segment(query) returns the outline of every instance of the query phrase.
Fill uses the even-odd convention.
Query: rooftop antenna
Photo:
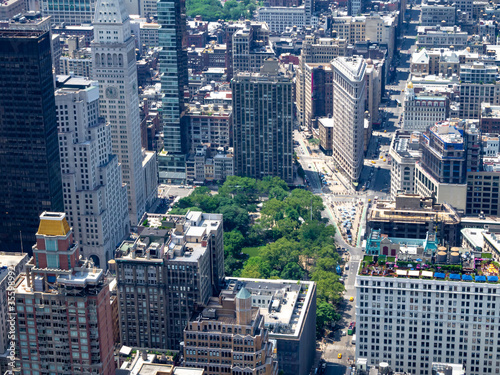
[[[20,237],[21,249],[21,253],[24,254],[23,249],[23,243],[22,236],[22,232],[20,229],[19,233],[20,231]]]

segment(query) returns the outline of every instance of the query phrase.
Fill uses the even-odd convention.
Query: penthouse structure
[[[243,286],[235,296],[222,294],[218,297],[213,297],[201,313],[194,316],[184,331],[184,364],[187,366],[203,368],[207,375],[217,375],[223,373],[237,373],[271,375],[278,375],[278,365],[273,353],[273,346],[270,340],[269,333],[265,326],[265,321],[258,307],[252,306],[252,294]]]
[[[477,375],[489,373],[497,364],[497,359],[493,354],[496,347],[496,340],[500,327],[496,312],[500,297],[499,274],[498,265],[491,261],[480,262],[466,249],[439,247],[433,251],[411,254],[402,262],[398,256],[397,268],[393,257],[379,256],[365,256],[358,271],[355,283],[357,298],[356,312],[358,341],[356,345],[356,358],[366,360],[366,365],[375,365],[383,361],[397,371],[415,374],[436,374],[431,366],[432,362],[464,364],[466,375]]]
[[[435,199],[430,197],[424,198],[417,194],[403,194],[401,193],[396,195],[395,200],[391,201],[378,201],[369,211],[367,217],[367,221],[369,229],[375,229],[379,230],[390,237],[425,239],[430,228],[434,228],[437,236],[444,241],[452,246],[457,246],[460,234],[460,218],[457,212],[448,204],[440,204],[436,203]]]
[[[268,280],[237,278],[226,278],[225,289],[220,293],[221,298],[233,299],[244,287],[250,294],[252,308],[257,307],[264,319],[264,328],[269,331],[269,338],[276,341],[277,356],[279,368],[286,375],[308,375],[313,364],[315,348],[316,300],[316,286],[314,282],[308,281],[282,280]]]
[[[357,56],[353,57],[339,57],[332,62],[333,70],[333,118],[335,127],[333,141],[333,155],[334,159],[341,169],[353,183],[357,183],[363,166],[364,138],[364,116],[366,96],[366,82],[365,78],[367,65],[363,58]]]
[[[119,308],[121,341],[125,345],[133,347],[161,349],[179,349],[179,345],[183,340],[183,331],[196,307],[207,304],[210,297],[220,290],[224,273],[222,215],[197,212],[188,212],[185,216],[145,214],[131,240],[124,241],[116,252],[116,267]]]
[[[91,261],[80,256],[78,244],[74,242],[73,231],[67,222],[65,213],[44,212],[40,216],[40,223],[33,248],[33,257],[26,266],[26,273],[21,274],[16,281],[15,288],[17,323],[16,338],[19,345],[18,362],[22,372],[32,373],[33,370],[40,373],[58,372],[84,375],[90,373],[109,375],[115,374],[114,348],[109,287],[103,270],[95,267]]]

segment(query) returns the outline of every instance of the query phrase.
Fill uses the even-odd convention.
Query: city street
[[[410,10],[411,20],[405,27],[405,36],[398,41],[400,48],[393,61],[396,66],[392,79],[386,87],[385,100],[380,104],[381,126],[373,131],[366,154],[358,192],[351,186],[345,177],[335,170],[332,157],[326,156],[304,138],[302,133],[294,131],[294,139],[299,142],[295,150],[306,175],[311,190],[316,194],[322,196],[326,208],[323,214],[336,229],[335,239],[337,247],[347,249],[349,269],[344,273],[345,294],[341,309],[342,317],[333,333],[320,344],[323,359],[327,362],[326,375],[343,375],[349,365],[349,359],[354,360],[356,346],[352,344],[352,336],[341,334],[346,331],[349,323],[356,320],[355,313],[356,296],[355,279],[363,253],[361,245],[366,226],[366,214],[369,206],[376,198],[385,199],[390,196],[390,175],[391,161],[389,155],[389,148],[395,132],[402,125],[404,91],[408,81],[411,55],[416,50],[416,25],[417,27],[420,9]],[[357,204],[360,199],[363,203],[358,209],[359,231],[355,233],[353,224],[353,242],[356,246],[347,243],[338,227],[338,207],[349,207]],[[319,173],[324,173],[329,172],[326,177],[327,185],[322,184]],[[354,297],[354,302],[349,301],[350,297]],[[338,358],[341,353],[342,359]]]

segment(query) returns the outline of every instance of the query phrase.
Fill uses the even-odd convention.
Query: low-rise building
[[[462,240],[461,247],[471,252],[476,253],[482,253],[484,246],[484,239],[483,234],[486,230],[484,229],[468,228],[461,229]]]
[[[306,9],[304,5],[296,7],[284,7],[280,6],[276,7],[261,7],[258,11],[258,18],[259,22],[264,22],[268,24],[271,32],[276,33],[281,33],[291,26],[296,26],[300,28],[310,25],[306,21],[308,17],[306,15]]]
[[[318,118],[318,128],[320,144],[320,147],[326,155],[332,155],[333,145],[334,123],[333,118],[330,117],[326,118]]]
[[[460,233],[460,218],[457,212],[448,204],[440,204],[436,203],[435,199],[430,197],[424,198],[417,194],[398,194],[393,201],[379,201],[371,207],[368,212],[367,219],[368,227],[367,232],[372,229],[377,229],[391,237],[424,239],[430,227],[435,227],[437,236],[452,246],[458,245]]]
[[[469,36],[467,32],[463,31],[457,26],[443,26],[438,25],[434,26],[417,26],[417,33],[418,36],[417,45],[419,47],[447,48],[453,46],[456,48],[462,48],[466,47],[468,38]]]
[[[409,82],[405,90],[404,102],[403,103],[404,113],[402,129],[406,131],[414,131],[423,132],[438,122],[446,120],[449,116],[449,99],[444,95],[427,91],[420,92],[415,94],[413,83]]]
[[[404,192],[412,195],[415,191],[415,164],[421,158],[420,145],[420,133],[416,133],[397,130],[391,143],[389,153],[391,164],[391,199],[395,199],[398,193]]]
[[[482,133],[489,133],[500,134],[500,106],[496,105],[492,105],[489,103],[481,103],[481,113],[480,118],[479,127]]]
[[[425,26],[434,26],[439,24],[449,26],[455,25],[455,19],[456,9],[454,5],[446,4],[437,4],[430,2],[421,5],[420,25]]]
[[[217,104],[201,104],[198,102],[195,104],[190,104],[186,106],[185,116],[189,125],[190,137],[191,143],[193,148],[201,144],[209,143],[212,147],[217,148],[221,147],[226,148],[232,146],[232,108],[225,104],[221,105]]]
[[[161,354],[157,354],[149,353],[145,350],[137,350],[131,359],[124,361],[121,365],[120,369],[117,369],[115,375],[206,375],[204,368],[179,367],[172,364],[172,358],[167,357],[165,353]],[[132,349],[127,347],[127,351]]]

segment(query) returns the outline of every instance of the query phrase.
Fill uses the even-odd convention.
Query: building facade
[[[40,0],[40,10],[44,15],[52,17],[52,22],[59,24],[64,23],[67,25],[79,25],[92,23],[95,13],[97,1],[95,0],[58,0],[54,1],[50,0]]]
[[[391,199],[395,199],[400,192],[411,194],[415,194],[415,170],[416,162],[421,158],[420,145],[420,135],[405,131],[397,130],[391,143],[389,153],[391,160]]]
[[[140,124],[139,103],[137,81],[137,69],[135,53],[135,44],[130,27],[130,20],[122,0],[99,0],[96,7],[96,16],[94,20],[94,40],[92,44],[93,66],[93,78],[99,81],[99,112],[111,126],[112,153],[118,156],[118,160],[122,166],[123,182],[127,185],[128,211],[131,225],[136,225],[143,214],[156,197],[157,187],[157,170],[155,153],[142,150],[140,131]]]
[[[292,162],[293,146],[293,140],[292,136],[294,115],[293,108],[293,90],[292,75],[288,72],[283,72],[276,60],[267,60],[259,73],[239,73],[231,82],[233,102],[233,121],[235,164],[235,171],[237,175],[261,179],[266,176],[277,176],[289,183],[293,182],[293,166]]]
[[[500,365],[495,356],[489,356],[496,349],[496,339],[500,326],[496,312],[500,290],[497,283],[485,282],[487,277],[470,276],[461,281],[458,274],[458,280],[443,280],[448,273],[435,273],[427,271],[408,271],[416,273],[417,277],[408,276],[388,277],[369,276],[361,274],[356,277],[357,304],[356,309],[357,329],[356,358],[366,358],[369,366],[384,361],[397,371],[413,374],[434,374],[431,368],[432,362],[439,362],[464,364],[467,375],[475,375],[493,373],[495,368]]]
[[[63,211],[63,199],[60,166],[53,78],[52,73],[51,42],[49,32],[34,30],[15,30],[8,29],[0,31],[0,80],[3,84],[0,88],[0,107],[2,111],[0,118],[0,171],[3,177],[0,183],[0,217],[2,224],[0,230],[0,250],[15,251],[21,249],[21,241],[25,251],[29,251],[38,227],[38,217],[41,212],[48,210]]]
[[[365,77],[367,65],[363,58],[357,56],[355,57],[339,57],[332,62],[333,70],[333,118],[335,126],[333,140],[333,156],[336,163],[352,182],[356,183],[360,176],[363,165],[364,155],[364,117],[366,97],[366,82]]]
[[[404,108],[403,126],[401,127],[406,131],[413,131],[424,132],[431,126],[439,122],[446,120],[449,116],[449,100],[446,96],[433,94],[424,92],[423,93],[415,94],[412,81],[410,82],[405,91],[405,95],[403,104]]]
[[[481,114],[481,107],[482,103],[489,103],[492,105],[500,105],[500,97],[499,88],[497,81],[498,67],[494,65],[487,65],[479,63],[461,65],[460,70],[460,110],[459,115],[461,119],[479,119]]]
[[[81,253],[88,258],[91,258],[96,266],[106,270],[108,260],[113,258],[115,247],[129,232],[129,224],[126,189],[122,183],[121,170],[117,157],[111,153],[111,132],[110,125],[104,122],[104,119],[98,117],[99,103],[99,89],[96,82],[75,78],[60,77],[56,86],[56,105],[59,133],[59,141],[64,200],[64,204],[68,222],[75,230],[74,237],[79,244]]]
[[[80,257],[78,244],[74,242],[73,232],[66,220],[64,213],[44,212],[40,217],[40,224],[33,249],[34,256],[26,266],[26,273],[21,274],[16,281],[15,297],[16,301],[16,336],[20,350],[17,354],[21,371],[29,374],[44,373],[68,373],[81,375],[90,373],[108,375],[115,375],[114,349],[109,288],[103,270],[95,267],[91,261]]]
[[[116,253],[116,258],[121,341],[124,345],[143,348],[179,350],[183,337],[183,332],[196,307],[207,304],[210,297],[220,290],[224,273],[223,226],[221,214],[206,214],[199,212],[188,212],[185,216],[145,214],[137,230],[135,240],[124,241]]]
[[[252,307],[252,295],[247,289],[243,288],[233,297],[221,295],[218,299],[214,297],[199,315],[194,315],[184,331],[184,366],[203,368],[207,375],[217,375],[223,373],[237,373],[241,371],[246,374],[278,375],[278,365],[273,353],[273,346],[269,339],[269,332],[264,326],[264,317],[260,314],[259,307]]]
[[[189,151],[188,127],[183,117],[185,106],[184,93],[188,85],[187,58],[187,47],[185,43],[186,26],[185,9],[185,1],[161,0],[158,4],[159,44],[160,48],[159,57],[159,66],[161,78],[162,103],[161,112],[161,117],[163,128],[163,149],[158,156],[159,180],[163,183],[184,182],[186,178],[186,155]]]

